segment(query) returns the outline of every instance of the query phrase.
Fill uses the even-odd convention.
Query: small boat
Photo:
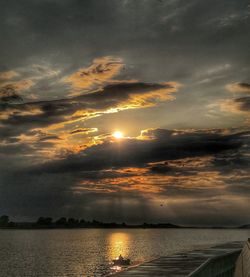
[[[130,265],[130,259],[126,259],[122,257],[122,255],[119,256],[119,257],[113,260],[113,265],[116,266],[126,266]]]

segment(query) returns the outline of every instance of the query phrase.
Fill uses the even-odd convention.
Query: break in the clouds
[[[0,154],[1,161],[0,212],[16,217],[30,219],[40,215],[59,216],[76,216],[102,220],[135,222],[152,221],[170,221],[181,224],[234,225],[250,222],[248,213],[249,205],[249,99],[250,87],[249,44],[250,5],[248,0],[232,1],[221,1],[147,0],[137,1],[129,0],[79,1],[75,0],[21,1],[14,0],[0,2],[1,39],[0,52]],[[117,131],[121,132],[118,137],[113,134]]]

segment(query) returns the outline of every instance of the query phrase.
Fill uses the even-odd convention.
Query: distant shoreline
[[[54,221],[51,217],[39,217],[36,222],[14,222],[10,221],[8,215],[0,216],[0,229],[15,229],[19,230],[26,229],[79,229],[182,229],[243,229],[250,229],[250,224],[239,226],[186,226],[178,225],[170,223],[153,223],[133,224],[110,222],[109,223],[97,221],[98,220],[87,221],[83,219],[79,220],[80,219],[62,217]]]
[[[173,229],[186,228],[188,227],[177,226],[179,225],[161,224],[157,224],[137,225],[131,225],[123,224],[111,223],[93,224],[89,223],[82,225],[58,225],[54,224],[50,225],[38,225],[35,223],[15,223],[15,226],[0,226],[0,229]]]
[[[86,227],[76,226],[72,227],[62,226],[18,226],[12,227],[8,226],[4,227],[0,226],[0,230],[58,230],[63,229],[61,230],[78,229],[205,229],[216,230],[214,229],[220,230],[218,229],[225,230],[241,230],[248,229],[250,228],[234,227],[210,227],[204,226],[200,227],[194,226],[185,226],[167,227],[147,226],[147,227],[140,225],[130,225],[126,226],[115,226],[111,227],[97,226],[90,226]]]

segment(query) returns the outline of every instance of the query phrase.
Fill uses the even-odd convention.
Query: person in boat
[[[130,259],[124,259],[121,254],[120,254],[118,258],[114,260],[113,261],[114,265],[129,265],[130,263]]]
[[[121,261],[125,260],[124,259],[120,253],[118,260]]]

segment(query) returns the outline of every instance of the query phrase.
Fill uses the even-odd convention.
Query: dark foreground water
[[[250,235],[250,230],[214,230],[202,229],[198,230],[188,229],[136,229],[132,230],[126,229],[119,230],[95,229],[79,229],[75,230],[0,230],[0,277],[35,277],[92,276],[103,276],[113,271],[110,264],[111,260],[121,254],[128,257],[135,263],[141,262],[147,260],[163,255],[167,255],[185,250],[189,250],[208,246],[229,241],[246,240]]]

